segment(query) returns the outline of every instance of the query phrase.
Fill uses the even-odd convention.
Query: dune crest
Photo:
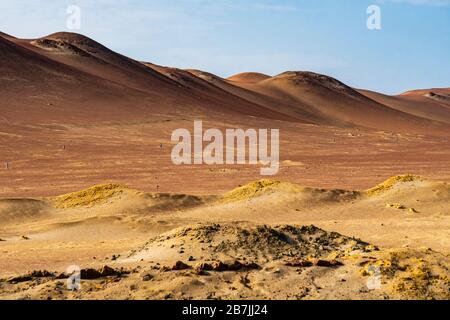
[[[251,182],[243,186],[237,188],[225,194],[219,201],[222,203],[227,203],[240,201],[247,200],[269,193],[282,191],[283,192],[292,192],[301,191],[300,187],[290,183],[265,179],[253,182]]]
[[[226,80],[233,82],[250,83],[257,83],[267,79],[271,78],[271,76],[264,74],[256,72],[243,72],[245,73],[241,73],[228,77]]]
[[[372,196],[373,195],[378,195],[390,190],[395,186],[399,184],[418,181],[423,181],[423,178],[421,177],[409,174],[404,174],[406,175],[399,175],[388,178],[388,179],[374,187],[367,190],[366,191],[367,194]]]
[[[334,78],[324,75],[306,71],[287,71],[269,79],[265,80],[265,83],[275,83],[278,85],[283,85],[283,84],[299,86],[303,85],[318,86],[326,88],[332,91],[334,91],[359,99],[364,99],[363,96],[350,87],[346,85],[340,81]]]
[[[113,198],[115,198],[125,193],[133,191],[132,190],[122,185],[116,184],[104,184],[100,185],[96,185],[81,191],[71,193],[59,196],[51,199],[55,207],[63,209],[87,206],[92,206],[104,203]]]

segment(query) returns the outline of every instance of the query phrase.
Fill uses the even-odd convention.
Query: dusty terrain
[[[449,299],[449,275],[450,185],[406,175],[394,177],[374,188],[364,191],[352,191],[309,188],[279,181],[261,180],[235,189],[222,195],[208,196],[145,193],[119,185],[100,185],[78,192],[56,197],[27,199],[5,199],[0,202],[0,212],[4,218],[2,228],[0,298],[29,299],[92,299],[115,298],[124,299],[221,299],[238,298],[251,299]],[[77,264],[81,267],[82,288],[74,293],[66,287],[66,267]],[[379,271],[380,287],[376,289],[367,286],[375,270]]]
[[[182,70],[134,60],[114,52],[93,40],[77,34],[58,33],[38,39],[19,39],[0,33],[0,298],[5,299],[176,299],[203,298],[322,299],[449,299],[450,206],[450,88],[421,89],[394,96],[349,87],[335,78],[310,72],[288,71],[274,77],[250,71],[225,79],[201,70]],[[171,132],[179,128],[193,129],[193,122],[201,119],[207,128],[280,128],[280,172],[270,180],[261,180],[259,165],[201,165],[175,166],[171,160]],[[78,265],[82,270],[82,290],[67,291],[65,273],[69,265]],[[375,279],[374,270],[380,273],[381,288],[371,290],[366,283]],[[394,177],[377,187],[370,189],[390,177]]]

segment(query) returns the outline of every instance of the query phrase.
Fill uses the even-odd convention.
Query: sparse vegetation
[[[404,183],[418,181],[422,180],[422,178],[421,177],[409,174],[405,174],[407,175],[399,175],[391,177],[382,183],[370,189],[366,190],[366,194],[370,195],[371,196],[379,195],[389,190],[390,190],[396,185],[400,183]]]

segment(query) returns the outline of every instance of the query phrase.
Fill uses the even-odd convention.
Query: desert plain
[[[450,88],[436,88],[414,90],[393,96],[351,87],[329,76],[303,71],[288,71],[274,77],[250,71],[223,79],[205,71],[166,67],[125,57],[82,35],[70,33],[58,33],[37,39],[19,39],[0,32],[0,299],[450,299]],[[173,165],[171,133],[178,128],[192,129],[195,120],[201,120],[206,128],[274,128],[280,130],[280,167],[277,176],[261,177],[259,165]],[[78,290],[69,290],[67,279],[72,276],[73,266],[79,266],[81,281]]]

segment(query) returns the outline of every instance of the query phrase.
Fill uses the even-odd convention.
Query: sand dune
[[[387,130],[423,133],[428,132],[431,125],[441,132],[447,131],[447,125],[440,123],[445,121],[448,116],[447,109],[442,114],[443,118],[435,117],[430,117],[425,114],[410,112],[407,108],[394,110],[376,100],[362,94],[333,78],[309,72],[286,72],[274,77],[270,77],[255,73],[249,73],[239,74],[226,80],[209,73],[197,70],[189,70],[190,72],[231,93],[258,104],[277,110],[290,116],[308,123],[342,126],[359,126]]]
[[[134,89],[155,94],[157,90],[162,91],[167,90],[166,93],[171,92],[174,94],[179,94],[174,83],[154,70],[147,68],[140,63],[131,59],[114,52],[95,41],[91,39],[81,35],[69,33],[56,33],[46,37],[22,43],[30,48],[30,44],[35,47],[40,49],[37,52],[62,63],[70,65],[99,77],[104,78]],[[162,94],[160,98],[165,97]]]
[[[236,115],[256,115],[261,117],[287,119],[283,115],[235,97],[227,97],[229,101],[220,97],[212,98],[206,95],[196,95],[168,77],[138,62],[114,52],[89,38],[80,35],[67,33],[57,33],[47,37],[31,40],[2,38],[2,80],[7,82],[2,87],[2,94],[7,102],[1,107],[5,109],[5,117],[14,121],[18,118],[9,115],[13,106],[36,108],[36,116],[42,115],[42,121],[52,120],[38,111],[42,104],[54,117],[59,116],[58,123],[64,123],[64,116],[70,122],[76,121],[80,122],[99,119],[105,122],[120,119],[141,119],[146,116],[166,117],[171,115],[186,114],[190,116],[211,112],[219,116],[225,113],[236,113]],[[27,82],[34,85],[18,85],[18,81]],[[78,112],[72,112],[75,105]]]
[[[142,93],[122,86],[114,82],[91,75],[66,64],[58,62],[17,43],[0,38],[1,56],[1,66],[2,84],[1,89],[3,100],[1,107],[3,117],[7,118],[9,123],[20,123],[25,124],[57,122],[61,124],[70,123],[85,123],[101,119],[105,121],[130,117],[130,112],[142,110],[142,107],[134,105],[134,109],[130,109],[138,98],[145,103],[145,97]]]
[[[431,120],[449,123],[450,121],[450,98],[448,101],[445,94],[445,90],[435,92],[444,92],[443,94],[435,93],[432,89],[428,90],[418,91],[395,96],[391,96],[366,90],[359,90],[359,92],[376,101],[393,109]]]
[[[57,33],[37,39],[19,39],[0,33],[0,249],[0,298],[41,299],[214,299],[218,298],[263,299],[448,299],[450,205],[450,139],[450,88],[415,90],[396,96],[355,89],[329,76],[303,71],[288,71],[272,77],[255,72],[242,73],[225,79],[205,71],[192,69],[184,70],[138,61],[115,52],[92,39],[74,33]],[[192,129],[193,121],[199,119],[209,128],[275,128],[280,130],[280,169],[277,178],[260,180],[260,165],[174,165],[171,160],[171,133],[178,128]],[[65,288],[67,266],[76,264],[82,268],[83,289],[76,293]],[[380,290],[371,290],[367,285],[375,266],[383,276]],[[386,179],[400,172],[411,172]]]
[[[281,100],[286,104],[292,105],[304,110],[315,118],[306,119],[319,124],[340,125],[356,125],[373,128],[401,131],[415,132],[419,131],[426,132],[426,127],[432,123],[423,118],[419,118],[403,112],[397,112],[362,95],[353,89],[333,78],[308,72],[286,72],[253,85],[246,85],[245,87]]]
[[[2,284],[0,298],[29,298],[45,299],[50,295],[53,299],[107,298],[166,299],[207,298],[215,286],[215,299],[229,295],[229,284],[234,283],[233,295],[237,298],[304,299],[332,298],[337,299],[378,299],[383,298],[400,299],[448,299],[448,256],[436,252],[450,249],[445,239],[450,223],[450,188],[449,184],[410,175],[394,176],[369,190],[351,191],[305,187],[285,182],[266,180],[253,182],[220,195],[199,197],[185,195],[149,194],[115,184],[101,185],[57,197],[0,201],[0,215],[7,220],[0,230],[0,247],[5,257],[0,263]],[[82,266],[83,291],[69,292],[58,279],[66,279],[65,268],[75,261]],[[370,265],[379,267],[383,277],[380,290],[355,290],[365,286],[371,273]],[[298,288],[282,289],[287,282],[298,283]],[[316,283],[323,283],[322,289],[311,287],[312,278]],[[30,285],[40,278],[40,286]],[[27,254],[32,246],[36,255]],[[136,290],[123,289],[134,285]]]
[[[93,40],[78,34],[58,33],[37,39],[19,39],[0,36],[0,92],[2,96],[0,123],[2,166],[10,169],[0,171],[3,195],[10,196],[54,195],[62,189],[66,191],[115,179],[124,183],[135,180],[136,186],[148,191],[160,188],[165,191],[205,193],[212,187],[207,184],[212,174],[217,181],[213,187],[214,192],[221,192],[232,186],[233,181],[243,182],[257,179],[256,171],[248,168],[217,168],[204,170],[194,167],[177,167],[170,164],[170,133],[177,128],[190,128],[194,119],[201,119],[209,126],[223,129],[232,127],[251,128],[281,128],[283,140],[281,178],[321,186],[366,187],[380,179],[403,170],[443,179],[449,179],[448,160],[449,115],[447,105],[437,98],[404,96],[390,97],[355,90],[333,78],[308,72],[287,72],[274,77],[253,73],[245,73],[225,79],[200,70],[183,70],[139,62],[114,52]],[[195,180],[190,190],[182,190],[184,185],[173,182],[172,173]],[[294,167],[287,163],[301,163]],[[223,169],[228,174],[219,175]],[[446,93],[437,89],[436,94]]]
[[[261,73],[253,72],[246,72],[238,74],[237,74],[227,78],[228,81],[236,82],[249,83],[257,83],[267,79],[272,78],[269,76]]]
[[[415,101],[411,101],[412,109],[405,107],[408,101],[404,100],[397,109],[387,100],[369,98],[333,78],[309,72],[288,72],[272,77],[253,72],[236,75],[226,79],[198,70],[182,70],[157,66],[150,63],[142,63],[114,52],[97,42],[79,34],[61,32],[37,39],[1,38],[2,54],[2,95],[6,98],[6,119],[11,109],[7,105],[25,107],[37,117],[40,113],[36,110],[30,110],[30,104],[40,104],[55,116],[81,121],[83,117],[119,118],[130,117],[134,114],[158,116],[162,114],[186,114],[192,116],[206,113],[219,118],[228,113],[230,117],[242,115],[290,121],[338,126],[356,126],[401,132],[427,133],[432,132],[441,133],[447,130],[448,115],[447,108],[442,107],[430,112],[424,112],[422,107],[414,108]],[[76,113],[72,112],[72,105],[78,106],[88,100],[90,105]],[[61,103],[62,98],[67,108],[49,108]],[[442,97],[436,95],[426,99],[433,103]],[[25,65],[27,72],[23,72]]]
[[[432,88],[430,89],[422,89],[410,90],[399,95],[404,96],[417,96],[417,95],[421,96],[425,95],[430,92],[434,92],[439,94],[446,95],[450,94],[450,88]]]
[[[236,111],[240,114],[245,114],[249,115],[288,121],[299,121],[288,117],[277,110],[274,110],[249,99],[245,99],[228,91],[223,89],[218,83],[219,82],[210,81],[208,77],[205,78],[198,73],[188,71],[174,68],[159,66],[151,63],[145,62],[145,65],[163,74],[178,83],[178,85],[188,90],[190,96],[198,97],[202,99],[204,104],[206,102],[213,104],[216,109],[219,105],[227,113]],[[212,77],[220,78],[211,74],[209,75]]]

